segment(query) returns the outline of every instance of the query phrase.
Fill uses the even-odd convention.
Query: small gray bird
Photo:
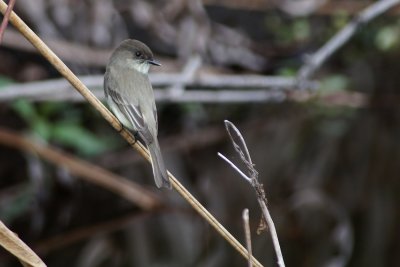
[[[151,65],[161,66],[161,64],[154,60],[153,54],[147,45],[141,42],[136,40],[129,39],[122,42],[113,53],[107,66],[104,81],[104,91],[109,106],[111,110],[121,123],[135,135],[140,137],[147,147],[150,153],[154,178],[158,188],[163,187],[171,188],[171,186],[160,149],[157,137],[158,131],[157,113],[156,108],[153,90],[148,77],[148,72]]]

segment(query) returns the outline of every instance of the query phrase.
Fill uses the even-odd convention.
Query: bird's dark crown
[[[137,40],[131,39],[127,39],[120,44],[116,51],[128,51],[132,54],[133,58],[133,59],[146,61],[152,61],[153,59],[153,54],[149,47],[143,43]]]

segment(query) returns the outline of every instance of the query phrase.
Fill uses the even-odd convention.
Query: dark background
[[[320,82],[320,88],[305,99],[291,97],[295,88],[290,88],[284,101],[234,103],[158,102],[159,139],[168,168],[231,233],[243,243],[244,237],[241,216],[243,208],[249,208],[254,256],[266,266],[277,266],[269,232],[255,234],[261,216],[253,189],[216,155],[220,152],[240,164],[225,131],[223,121],[227,118],[238,127],[246,140],[261,182],[265,185],[270,210],[274,220],[287,266],[396,266],[400,259],[400,214],[398,209],[400,186],[400,114],[398,90],[400,83],[400,23],[397,8],[362,26],[346,45],[338,50],[312,78]],[[95,110],[85,102],[57,101],[31,101],[26,97],[0,103],[0,125],[19,134],[68,152],[143,185],[157,194],[166,206],[160,209],[144,211],[114,193],[79,179],[66,170],[30,153],[5,146],[0,146],[0,219],[35,251],[50,266],[247,266],[246,261],[224,240],[174,191],[156,190],[149,165],[132,150]],[[301,5],[295,11],[299,14],[288,13],[284,3],[275,4],[270,1],[164,1],[102,1],[48,0],[36,1],[17,0],[15,10],[44,40],[63,41],[72,46],[79,45],[98,51],[111,51],[122,39],[133,38],[146,42],[164,65],[154,72],[178,72],[193,54],[199,54],[207,71],[217,75],[223,73],[295,76],[306,56],[316,51],[372,1],[326,1],[308,11]],[[4,42],[0,48],[0,90],[7,85],[61,77],[38,53],[28,47],[21,47],[6,33]],[[86,57],[76,57],[64,48],[62,57],[75,74],[96,75],[104,73],[106,60]],[[15,258],[3,250],[0,254],[0,266],[20,266]],[[362,102],[354,100],[354,95],[362,97]]]

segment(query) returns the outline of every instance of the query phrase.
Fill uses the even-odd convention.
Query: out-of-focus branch
[[[97,49],[91,48],[87,46],[76,44],[61,40],[57,39],[51,39],[47,38],[49,39],[45,39],[46,43],[64,60],[68,62],[84,65],[86,66],[103,67],[105,66],[112,51],[104,49]],[[21,50],[31,52],[36,52],[37,50],[22,36],[17,32],[13,30],[6,30],[6,35],[3,41],[3,45],[7,47]]]
[[[295,88],[296,78],[273,76],[249,75],[231,75],[223,74],[219,75],[209,74],[199,74],[189,79],[177,73],[154,73],[149,76],[155,89],[156,101],[173,102],[208,102],[227,103],[266,102],[270,101],[279,102],[285,99],[285,91]],[[3,87],[0,93],[0,102],[23,98],[33,101],[57,100],[69,101],[83,101],[84,99],[80,94],[73,90],[71,85],[63,79],[58,79],[22,84],[15,84]],[[102,100],[104,96],[102,87],[103,83],[103,76],[82,76],[80,78],[91,90],[94,95]],[[170,88],[178,85],[186,89],[181,91],[160,89],[158,88]],[[317,82],[311,82],[307,85],[313,88],[317,86]]]
[[[356,0],[330,0],[323,5],[314,10],[312,14],[317,15],[333,15],[338,12],[342,12],[344,11],[348,14],[354,14],[358,13],[367,6],[377,1],[371,0],[366,0],[362,1]],[[204,4],[209,7],[210,6],[218,6],[227,8],[232,9],[249,10],[264,11],[268,11],[276,9],[276,3],[281,1],[277,0],[254,0],[250,1],[246,0],[203,0]],[[389,13],[393,14],[400,14],[400,8],[396,8]],[[296,2],[296,0],[291,1]]]
[[[42,255],[43,254],[47,254],[61,248],[83,240],[88,239],[92,237],[97,234],[105,234],[125,228],[136,221],[137,219],[144,218],[153,214],[154,213],[141,213],[135,212],[134,214],[126,215],[121,217],[108,220],[104,222],[97,223],[93,225],[81,227],[49,238],[39,242],[34,246],[35,251]]]
[[[9,19],[10,14],[13,9],[16,0],[10,0],[6,11],[1,24],[0,29],[0,45],[2,42],[5,30],[7,27]]]
[[[222,75],[200,74],[190,83],[185,85],[191,89],[185,89],[182,93],[176,94],[164,89],[155,89],[156,100],[162,102],[192,102],[223,103],[274,102],[280,102],[286,100],[301,102],[312,100],[318,101],[319,103],[330,106],[346,106],[355,108],[367,105],[369,96],[363,93],[346,91],[320,95],[308,91],[288,90],[273,90],[273,88],[289,88],[294,85],[296,81],[292,78],[282,77],[251,75]],[[42,81],[20,84],[15,84],[3,87],[0,91],[0,102],[4,102],[22,98],[32,101],[84,101],[83,97],[75,91],[69,83],[63,79]],[[155,88],[162,88],[167,87],[176,81],[181,82],[181,78],[178,74],[154,73],[150,77]],[[95,96],[100,99],[104,99],[104,93],[102,88],[103,76],[81,76],[80,80],[87,85]],[[264,90],[265,87],[271,90]]]
[[[82,66],[105,67],[113,50],[111,49],[102,49],[83,45],[55,38],[44,38],[45,43],[57,53],[61,59],[69,63],[77,64]],[[38,53],[37,49],[15,30],[8,28],[5,32],[5,36],[2,45],[9,48],[27,52]],[[174,71],[178,69],[179,65],[177,61],[166,58],[161,58],[163,66],[163,70]],[[157,59],[161,59],[158,56]]]
[[[8,24],[9,18],[10,15],[14,5],[15,5],[15,0],[10,0],[9,3],[9,4],[3,18],[2,22],[0,26],[0,43],[1,45],[4,34],[6,28]]]
[[[117,194],[145,210],[151,210],[162,205],[154,193],[131,181],[125,178],[112,173],[100,167],[72,156],[64,152],[59,151],[50,146],[43,145],[21,136],[17,133],[0,127],[0,144],[31,152],[32,152],[52,163],[65,168],[70,172],[83,180],[93,183]]]
[[[128,130],[124,129],[121,123],[117,119],[91,92],[61,60],[13,11],[10,17],[10,21],[40,52],[46,59],[55,68],[71,83],[78,92],[82,94],[85,98],[122,137],[149,162],[151,163],[151,161],[148,150],[140,143],[136,141],[132,135]],[[228,242],[244,257],[247,258],[247,251],[224,226],[219,223],[219,222],[177,179],[174,175],[169,172],[168,173],[169,178],[173,187],[192,207],[197,212]],[[0,0],[0,12],[5,13],[7,6],[4,1]],[[258,266],[262,266],[253,256],[251,259],[254,265]]]
[[[307,16],[314,13],[317,10],[326,3],[327,0],[278,0],[280,1],[275,1],[275,4],[278,8],[291,16]]]
[[[206,74],[201,73],[189,80],[184,79],[179,73],[152,73],[149,75],[153,87],[158,88],[162,88],[171,86],[177,83],[181,83],[187,87],[194,88],[226,89],[230,88],[237,89],[289,89],[295,87],[296,80],[292,77],[274,76],[250,75]],[[12,99],[14,94],[19,94],[18,91],[24,92],[22,96],[32,97],[39,93],[42,94],[49,94],[55,91],[59,95],[62,86],[62,90],[70,90],[72,86],[64,79],[55,79],[57,80],[52,80],[10,85],[2,88],[1,93],[2,99],[6,99],[8,94]],[[92,76],[79,76],[80,79],[87,84],[89,88],[97,88],[102,89],[103,85],[103,75],[94,75]],[[315,82],[308,85],[315,86],[319,84]],[[7,90],[7,93],[2,92]]]
[[[370,21],[394,6],[400,3],[400,0],[381,0],[383,1],[378,1],[371,5],[363,11],[353,19],[341,30],[335,35],[323,46],[316,52],[307,58],[305,63],[299,71],[298,76],[299,84],[300,88],[308,88],[307,85],[303,84],[304,81],[308,81],[311,76],[323,65],[328,58],[346,43],[356,32],[361,26]]]
[[[196,73],[201,66],[202,62],[201,57],[197,55],[190,58],[184,67],[181,73],[181,77],[177,79],[176,83],[171,85],[168,89],[169,93],[174,95],[178,95],[183,93],[185,89],[185,85],[191,81],[192,81]]]
[[[267,207],[267,200],[263,186],[258,179],[258,173],[253,164],[245,141],[242,135],[235,125],[229,121],[225,120],[225,126],[235,150],[246,167],[247,172],[248,176],[242,171],[237,166],[224,156],[220,153],[217,154],[230,165],[235,170],[242,176],[246,182],[250,183],[254,190],[264,218],[267,222],[274,247],[277,258],[277,262],[279,267],[284,267],[285,265],[279,242],[279,241],[275,226],[269,211]]]

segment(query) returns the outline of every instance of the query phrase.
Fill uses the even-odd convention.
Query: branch
[[[251,178],[250,178],[243,173],[235,164],[228,159],[222,154],[218,152],[219,153],[217,153],[219,157],[220,157],[225,161],[235,170],[248,182],[251,183]]]
[[[7,27],[9,19],[11,12],[13,9],[16,0],[10,0],[6,11],[0,27],[0,45],[2,42],[5,30]]]
[[[316,52],[308,58],[307,58],[305,63],[299,71],[298,76],[299,84],[300,88],[308,88],[303,82],[308,80],[326,61],[329,57],[345,44],[356,32],[360,27],[368,22],[386,11],[396,5],[400,3],[400,0],[383,0],[375,2],[365,9],[358,15],[353,19],[341,30],[334,36],[322,47]]]
[[[110,49],[100,49],[69,42],[64,40],[52,38],[45,38],[44,40],[54,51],[61,58],[67,62],[72,63],[79,64],[84,66],[103,67],[107,64],[108,59],[112,52]],[[3,45],[10,48],[30,52],[36,52],[37,50],[22,36],[16,30],[6,29],[6,36],[3,41]]]
[[[89,239],[96,235],[105,235],[105,234],[123,229],[132,224],[137,220],[144,217],[155,214],[153,212],[149,213],[136,213],[126,215],[86,226],[79,227],[66,232],[61,233],[54,236],[51,236],[33,245],[33,247],[39,254],[44,255],[48,254],[56,250],[73,244],[79,242]]]
[[[246,0],[236,0],[232,1],[226,0],[202,0],[206,6],[219,6],[231,9],[250,10],[254,10],[260,12],[267,12],[276,11],[276,5],[285,1],[259,0],[254,0],[250,1]],[[348,14],[353,14],[357,13],[368,5],[376,1],[372,0],[365,0],[361,1],[357,0],[332,0],[327,2],[313,11],[312,15],[324,15],[331,16],[338,13],[344,11]],[[400,13],[400,9],[396,8],[391,14],[396,14],[396,15]]]
[[[242,215],[243,222],[245,235],[246,245],[249,254],[248,256],[249,260],[248,261],[248,266],[251,267],[252,267],[252,264],[250,260],[252,254],[251,235],[249,221],[249,211],[248,209],[244,209]]]
[[[112,125],[115,130],[119,132],[122,137],[149,162],[151,162],[148,151],[143,145],[136,141],[129,131],[125,130],[121,124],[116,118],[89,90],[75,75],[48,47],[16,14],[12,11],[10,18],[11,23],[19,30],[58,71],[65,77],[104,118],[108,122]],[[169,178],[173,187],[206,221],[244,257],[247,258],[248,252],[208,211],[198,201],[169,171],[168,173]],[[0,10],[3,14],[8,6],[1,0],[0,3]],[[253,256],[252,259],[253,264],[257,266],[262,266]]]
[[[83,180],[93,183],[117,194],[145,210],[150,210],[155,208],[161,206],[160,201],[154,193],[131,181],[125,178],[112,173],[100,167],[85,161],[76,158],[64,152],[58,151],[55,148],[38,143],[23,137],[17,133],[0,127],[0,144],[16,148],[22,150],[32,152],[41,157],[54,164],[67,169],[70,172]]]
[[[173,102],[186,102],[221,103],[278,102],[289,100],[297,102],[304,102],[314,100],[324,105],[333,106],[346,106],[354,108],[363,107],[369,103],[369,95],[364,93],[344,91],[325,94],[315,94],[314,92],[297,90],[291,91],[254,89],[240,90],[233,87],[234,83],[230,80],[229,75],[223,75],[220,80],[214,75],[207,75],[216,80],[215,87],[210,88],[215,90],[194,89],[186,90],[180,95],[174,95],[167,92],[163,89],[155,89],[156,100],[160,102],[164,101]],[[77,92],[73,88],[68,82],[63,79],[51,80],[18,84],[1,87],[0,94],[0,102],[4,102],[22,98],[32,101],[85,101],[83,97]],[[88,86],[94,95],[100,99],[104,98],[103,90],[101,85],[103,78],[102,76],[81,76],[80,80]],[[158,87],[165,87],[167,74],[154,74],[150,77]],[[239,75],[238,79],[249,80],[250,85],[257,86],[257,81],[250,82],[252,78],[246,75]],[[231,85],[233,89],[229,90],[222,90],[217,83],[223,84],[223,80],[227,81],[226,85]],[[235,80],[233,74],[231,79]],[[174,73],[172,78],[176,77]]]
[[[289,82],[295,82],[294,78],[274,77],[251,75],[210,75],[208,74],[196,79],[199,86],[205,86],[201,89],[197,89],[191,88],[178,95],[172,94],[164,89],[154,89],[157,102],[189,102],[218,103],[281,102],[287,100],[298,102],[304,102],[312,100],[319,101],[321,104],[331,106],[346,106],[354,108],[363,107],[369,103],[369,97],[366,93],[344,91],[325,94],[315,94],[315,92],[295,90],[283,90],[285,83],[289,86]],[[0,102],[4,102],[22,98],[32,101],[85,101],[81,94],[75,91],[71,85],[64,79],[56,79],[54,80],[38,81],[27,83],[17,84],[1,87],[0,94]],[[80,76],[79,78],[83,83],[87,85],[95,96],[100,99],[104,98],[103,87],[102,89],[103,76]],[[151,75],[152,84],[159,88],[165,87],[171,84],[180,78],[175,74],[157,73]],[[264,83],[271,86],[280,85],[282,90],[263,90],[262,84]],[[195,86],[195,82],[192,84],[187,84],[188,87]],[[209,86],[209,90],[205,90],[206,87]],[[242,85],[243,91],[239,89]],[[233,89],[222,89],[229,87]]]
[[[185,89],[185,85],[191,81],[192,81],[197,71],[201,66],[202,62],[201,57],[197,55],[190,58],[184,67],[181,73],[179,78],[175,83],[170,86],[168,90],[170,94],[174,95],[178,95],[182,94]]]
[[[235,150],[239,155],[241,159],[246,166],[250,177],[248,177],[236,166],[231,162],[221,155],[231,166],[249,182],[255,191],[260,208],[269,228],[275,251],[277,258],[277,262],[280,267],[284,267],[285,265],[279,242],[275,226],[269,211],[267,207],[267,200],[263,186],[258,179],[258,173],[255,169],[253,164],[245,141],[242,135],[235,125],[229,121],[225,120],[225,126]]]
[[[286,100],[286,92],[288,92],[296,87],[296,78],[273,76],[249,75],[228,75],[200,74],[189,79],[183,78],[181,74],[173,73],[155,73],[150,75],[150,79],[155,89],[155,96],[157,101],[170,102],[193,102],[216,103],[237,103],[260,102],[280,102]],[[74,88],[64,79],[56,79],[54,80],[39,81],[21,84],[14,84],[2,87],[0,91],[0,102],[23,98],[33,101],[69,101],[85,101],[78,92],[70,89]],[[100,75],[94,76],[80,76],[79,79],[88,86],[94,95],[102,100],[104,96],[102,85],[104,76]],[[177,91],[161,89],[167,87],[171,88],[176,85],[181,86],[187,89],[175,93]],[[317,82],[309,82],[306,86],[313,87],[318,87]]]
[[[272,76],[253,75],[249,74],[241,75],[217,74],[204,74],[202,73],[189,79],[183,78],[181,73],[150,73],[149,78],[154,88],[162,88],[171,86],[177,83],[181,83],[186,87],[209,88],[218,89],[222,88],[241,89],[265,89],[286,90],[293,89],[296,85],[296,80],[294,77]],[[64,79],[52,79],[54,80],[38,81],[7,86],[2,88],[2,90],[21,90],[32,91],[42,89],[41,93],[45,93],[49,94],[55,90],[59,93],[57,90],[63,90],[67,91],[71,89],[71,85]],[[80,80],[88,84],[88,87],[102,89],[103,85],[103,75],[91,75],[87,76],[79,76]],[[312,81],[307,85],[312,86],[318,86],[318,82]],[[37,93],[33,92],[30,94],[34,95]]]

